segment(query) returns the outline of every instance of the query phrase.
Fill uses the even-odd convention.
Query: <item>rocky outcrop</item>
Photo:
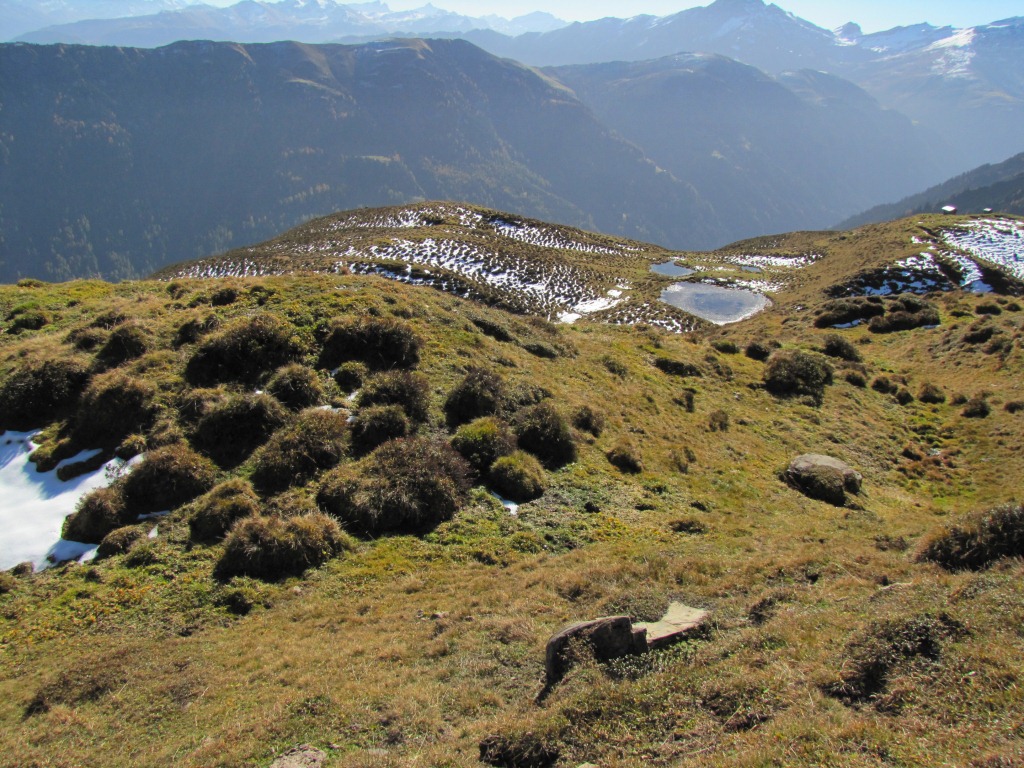
[[[839,459],[819,454],[806,454],[793,460],[783,475],[783,479],[791,486],[808,497],[838,506],[844,506],[847,502],[847,494],[856,495],[861,492],[863,479],[861,474]]]

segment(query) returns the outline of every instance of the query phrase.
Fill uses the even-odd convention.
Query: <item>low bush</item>
[[[128,512],[118,490],[109,488],[99,488],[89,493],[80,500],[74,513],[68,516],[63,523],[61,537],[66,540],[84,543],[99,544],[111,532],[135,521],[135,516]]]
[[[490,468],[488,479],[492,487],[500,494],[515,502],[526,502],[541,497],[546,489],[546,474],[540,463],[532,456],[522,451],[516,451],[508,455],[498,458]]]
[[[905,387],[900,387],[894,396],[897,402],[901,405],[906,406],[914,401],[914,395]]]
[[[764,383],[769,392],[781,397],[806,396],[819,405],[824,397],[825,387],[833,383],[833,369],[824,359],[817,355],[799,351],[780,351],[773,354],[769,360],[764,373]]]
[[[251,484],[240,478],[234,478],[218,485],[195,501],[192,505],[188,519],[191,540],[203,542],[217,541],[223,538],[238,520],[260,514],[260,502]]]
[[[625,438],[620,438],[612,448],[606,453],[606,457],[611,464],[621,471],[635,474],[643,471],[643,463],[638,449],[633,442]]]
[[[918,550],[917,560],[934,562],[949,570],[977,570],[985,568],[1001,558],[1024,556],[1024,507],[1018,504],[1004,504],[985,511],[968,516],[956,524],[943,528],[927,537]]]
[[[120,366],[129,361],[141,357],[152,347],[150,333],[135,323],[124,323],[119,325],[111,332],[106,341],[96,354],[97,362],[104,368],[114,368]]]
[[[357,467],[344,466],[329,474],[322,484],[316,500],[320,507],[343,522],[347,528],[361,534],[376,535],[391,532],[422,533],[453,517],[464,502],[469,485],[470,466],[447,442],[415,438],[386,442]]]
[[[572,423],[575,428],[581,431],[589,433],[595,438],[600,436],[604,429],[605,425],[605,418],[603,414],[587,404],[578,408],[573,412],[572,419]]]
[[[845,338],[837,334],[830,334],[825,337],[822,351],[826,356],[852,362],[861,362],[862,358],[859,352],[853,344]]]
[[[519,411],[515,416],[513,426],[520,448],[533,454],[548,468],[556,468],[577,460],[577,447],[574,441],[571,428],[563,415],[550,403],[545,401]]]
[[[189,360],[186,367],[186,378],[193,384],[207,386],[223,382],[240,382],[253,385],[267,372],[299,359],[304,352],[304,348],[291,325],[273,315],[265,314],[238,320],[202,343]]]
[[[129,434],[146,432],[153,422],[156,414],[156,387],[146,380],[131,377],[117,370],[94,378],[82,396],[74,418],[74,430],[79,443],[85,445],[99,445],[116,444]]]
[[[353,547],[353,543],[332,518],[319,513],[285,519],[270,517],[249,517],[238,522],[225,539],[224,552],[217,566],[217,576],[225,579],[234,576],[246,576],[271,581],[302,574],[306,569],[317,567]]]
[[[852,324],[860,321],[864,321],[884,314],[885,309],[880,301],[873,301],[869,298],[846,298],[828,302],[822,308],[815,319],[814,325],[818,328],[825,328]]]
[[[986,302],[977,305],[975,308],[975,313],[979,315],[997,316],[1002,314],[1002,309],[998,304],[990,302]]]
[[[661,357],[657,357],[654,361],[655,367],[667,374],[674,376],[685,377],[699,377],[703,376],[702,370],[696,365],[692,363]]]
[[[192,450],[184,442],[150,451],[141,463],[117,482],[127,510],[134,515],[173,510],[179,506],[194,499],[212,488],[216,477],[216,468],[210,460]]]
[[[489,369],[474,367],[469,369],[465,376],[448,395],[444,405],[444,409],[449,426],[453,428],[481,417],[497,414],[503,405],[505,398],[505,385],[500,375]]]
[[[931,307],[925,307],[917,311],[907,311],[901,310],[891,311],[884,315],[872,318],[868,326],[871,333],[883,334],[939,325],[941,321],[937,310]]]
[[[193,444],[223,467],[231,468],[243,461],[255,450],[269,439],[271,435],[288,421],[288,413],[274,397],[266,394],[246,394],[236,396],[212,406],[198,419],[192,434]]]
[[[429,380],[422,374],[401,370],[378,374],[365,383],[358,400],[360,408],[394,405],[402,408],[410,420],[419,423],[425,422],[429,416],[430,393]]]
[[[844,377],[847,382],[853,386],[859,388],[866,388],[867,384],[867,381],[865,377],[860,371],[852,370],[845,371]]]
[[[414,368],[419,362],[419,355],[422,342],[418,335],[408,325],[391,318],[364,317],[359,319],[338,321],[327,330],[319,360],[318,367],[332,370],[349,361],[361,361],[374,370],[385,370],[395,368]]]
[[[26,363],[12,372],[0,385],[0,429],[30,430],[56,420],[73,409],[85,389],[90,377],[88,362],[83,358],[76,355],[61,359],[45,359]]]
[[[333,376],[335,382],[341,391],[347,393],[354,392],[362,387],[368,375],[368,370],[364,363],[356,361],[349,361],[338,367]]]
[[[102,538],[95,556],[98,560],[117,555],[125,554],[137,544],[148,539],[147,532],[141,527],[136,524],[115,529]]]
[[[871,386],[873,390],[883,394],[894,394],[899,390],[899,386],[886,376],[880,375],[873,380]]]
[[[766,361],[772,354],[772,348],[768,343],[758,340],[753,340],[745,348],[744,353],[748,358],[759,361]]]
[[[484,474],[496,460],[513,452],[516,446],[516,438],[507,424],[497,418],[488,416],[477,419],[459,428],[451,440],[452,447],[479,473]]]
[[[984,323],[980,323],[972,326],[966,330],[962,338],[964,343],[975,345],[986,343],[992,340],[997,331],[996,327],[990,324]]]
[[[991,407],[986,398],[982,395],[976,395],[965,403],[961,413],[964,418],[980,419],[989,417],[991,411]]]
[[[557,359],[560,353],[557,349],[550,345],[542,342],[529,342],[523,345],[524,350],[537,357],[544,359]]]
[[[290,487],[306,483],[320,471],[336,466],[345,455],[344,437],[348,426],[346,417],[342,414],[326,410],[312,410],[302,412],[293,424],[279,431],[255,454],[252,481],[261,492],[268,493],[280,492]]]
[[[928,382],[921,387],[917,398],[922,402],[928,404],[940,404],[946,402],[946,395],[939,387],[932,383]]]
[[[324,400],[324,389],[316,372],[308,367],[295,362],[280,368],[273,374],[265,389],[286,407],[294,412],[322,404]]]
[[[404,410],[398,405],[376,406],[362,409],[355,414],[350,425],[352,450],[355,454],[362,455],[368,453],[390,440],[408,437],[412,431],[412,426]]]

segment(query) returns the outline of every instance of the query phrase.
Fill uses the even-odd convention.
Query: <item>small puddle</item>
[[[739,322],[764,310],[771,303],[765,296],[748,290],[698,283],[688,283],[684,282],[673,285],[663,291],[659,298],[670,305],[718,325]]]
[[[660,275],[672,277],[684,277],[694,274],[695,270],[687,267],[678,265],[675,261],[668,261],[663,263],[652,265],[650,269],[653,272]]]

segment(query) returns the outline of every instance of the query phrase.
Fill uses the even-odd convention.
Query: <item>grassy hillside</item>
[[[671,256],[698,270],[694,277],[775,282],[771,309],[739,324],[674,335],[652,324],[606,325],[598,312],[569,326],[479,300],[355,271],[365,245],[340,226],[337,245],[300,229],[249,256],[275,274],[130,282],[25,283],[0,288],[0,413],[7,429],[43,428],[37,462],[48,467],[86,447],[146,460],[75,514],[73,532],[105,540],[103,558],[0,580],[0,764],[15,766],[265,766],[289,746],[308,742],[328,752],[327,766],[477,765],[486,739],[492,765],[1016,766],[1021,754],[1022,575],[1019,507],[970,518],[1016,499],[1024,461],[1022,313],[1012,275],[984,295],[951,289],[922,296],[849,297],[853,288],[889,284],[866,278],[945,240],[938,224],[968,228],[970,220],[913,219],[846,233],[802,233],[742,243],[711,255],[636,250],[615,258],[567,248],[516,252],[526,261],[577,270],[596,291],[629,280],[634,302],[655,295],[666,279],[648,276],[647,265]],[[656,620],[673,599],[712,611],[707,631],[677,646],[605,664],[582,662],[540,704],[546,639],[568,622],[619,613]],[[863,490],[840,507],[812,500],[778,478],[793,457],[829,453],[863,474]],[[360,251],[335,271],[293,261],[317,242],[331,265],[335,246]],[[523,501],[514,516],[488,491],[499,486]],[[489,459],[512,450],[509,432],[521,449],[499,469]],[[169,510],[167,515],[138,522],[136,513]]]

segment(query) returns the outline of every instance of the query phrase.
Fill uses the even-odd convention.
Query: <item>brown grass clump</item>
[[[965,402],[961,413],[964,418],[980,419],[987,418],[991,412],[991,407],[985,396],[978,394]]]
[[[357,320],[345,320],[335,323],[327,332],[318,364],[319,368],[333,369],[345,362],[357,360],[376,370],[385,370],[395,368],[414,368],[419,362],[419,356],[422,340],[408,325],[391,318],[364,317]]]
[[[547,486],[547,479],[543,468],[533,456],[522,451],[517,451],[499,458],[491,466],[488,476],[489,482],[497,492],[516,502],[527,502],[538,498],[544,494]]]
[[[604,429],[606,420],[604,414],[588,405],[585,405],[578,408],[573,412],[572,419],[572,423],[575,428],[579,430],[590,434],[596,438],[600,436]]]
[[[644,468],[639,450],[635,444],[627,438],[623,437],[619,439],[611,449],[606,452],[606,457],[611,464],[621,471],[632,474],[637,474],[642,472]]]
[[[372,535],[393,532],[422,533],[453,517],[464,502],[469,485],[470,468],[463,458],[444,441],[410,438],[386,443],[369,456],[358,468],[344,466],[327,476],[321,486],[317,499],[319,506],[343,522],[347,528],[361,534]]]
[[[140,357],[152,347],[151,335],[142,327],[134,323],[124,323],[115,327],[108,337],[105,344],[96,353],[97,362],[104,368],[114,368],[120,366],[129,361]]]
[[[111,532],[135,521],[135,516],[128,511],[118,490],[113,488],[99,488],[89,493],[80,500],[74,513],[65,519],[60,537],[67,540],[85,543],[99,544]]]
[[[127,509],[133,514],[146,514],[161,511],[172,510],[204,493],[214,486],[216,469],[212,462],[181,442],[149,452],[143,461],[128,474],[117,482]]]
[[[766,342],[758,340],[753,340],[745,347],[744,352],[745,356],[753,360],[762,362],[768,360],[771,355],[773,350],[771,346]]]
[[[519,447],[533,454],[548,468],[557,468],[576,460],[577,456],[577,448],[568,422],[553,404],[545,401],[517,412],[513,422],[513,428],[517,436]]]
[[[99,560],[126,553],[137,544],[147,539],[147,532],[139,526],[133,525],[115,529],[109,533],[102,539],[96,552],[96,559]]]
[[[479,747],[479,759],[482,763],[499,768],[549,768],[557,763],[560,753],[556,744],[549,744],[532,732],[495,735],[489,736],[481,741]]]
[[[0,429],[30,430],[54,421],[74,408],[89,380],[90,375],[87,360],[78,356],[71,356],[60,359],[46,359],[25,363],[0,383]]]
[[[430,395],[429,380],[421,374],[407,371],[389,371],[375,376],[366,383],[358,398],[360,407],[395,405],[401,407],[411,421],[421,423],[426,421],[429,415]]]
[[[129,434],[146,432],[153,422],[155,415],[154,399],[156,395],[156,387],[149,381],[129,376],[118,370],[94,378],[84,393],[74,419],[74,431],[79,443],[86,445],[116,444]]]
[[[504,381],[496,372],[488,369],[473,367],[468,370],[465,376],[448,395],[444,405],[444,409],[449,427],[454,428],[478,418],[497,414],[504,403],[505,395]]]
[[[350,426],[352,451],[358,455],[369,453],[381,445],[391,440],[407,437],[412,433],[412,426],[404,410],[398,405],[376,406],[362,409],[356,413]]]
[[[192,443],[223,467],[230,468],[245,460],[251,453],[266,442],[273,433],[287,422],[289,415],[277,399],[267,394],[247,394],[237,396],[209,408],[198,420],[192,434]]]
[[[207,386],[223,382],[239,382],[253,384],[264,374],[296,360],[302,355],[305,348],[295,334],[295,329],[288,323],[273,315],[263,314],[250,318],[239,319],[201,344],[189,360],[186,367],[186,378],[193,384]]]
[[[1001,558],[1024,556],[1024,507],[1017,504],[1004,504],[982,512],[968,516],[958,523],[941,529],[925,538],[917,554],[917,560],[935,562],[949,570],[976,570],[984,568]]]
[[[365,364],[357,361],[350,361],[341,365],[333,374],[333,378],[338,387],[342,392],[347,393],[355,392],[362,386],[368,375],[368,369]]]
[[[194,541],[207,542],[221,540],[239,519],[257,516],[260,512],[260,501],[249,481],[239,478],[233,478],[218,485],[195,501],[188,519],[190,538]]]
[[[926,382],[921,388],[918,395],[918,399],[923,403],[930,404],[941,404],[946,402],[946,395],[938,386],[930,382]]]
[[[312,409],[301,413],[293,424],[275,433],[268,443],[257,452],[254,458],[253,484],[263,493],[274,493],[310,481],[318,472],[336,466],[345,455],[344,437],[348,426],[346,418],[343,414],[325,410]]]
[[[851,342],[845,338],[837,334],[829,334],[825,336],[822,351],[826,356],[844,360],[850,362],[861,362],[862,358],[861,354]]]
[[[354,546],[351,538],[346,535],[335,520],[320,512],[286,519],[271,517],[248,517],[238,522],[225,539],[224,552],[216,567],[218,576],[225,579],[235,576],[245,576],[272,581],[302,574],[305,570],[319,566]]]
[[[483,474],[500,458],[514,452],[516,445],[516,438],[506,423],[494,417],[488,416],[476,420],[459,428],[451,440],[452,447],[466,459],[477,472]]]
[[[267,391],[288,408],[293,411],[297,411],[322,404],[324,400],[324,390],[321,382],[316,372],[308,367],[295,362],[277,369],[266,386]]]

